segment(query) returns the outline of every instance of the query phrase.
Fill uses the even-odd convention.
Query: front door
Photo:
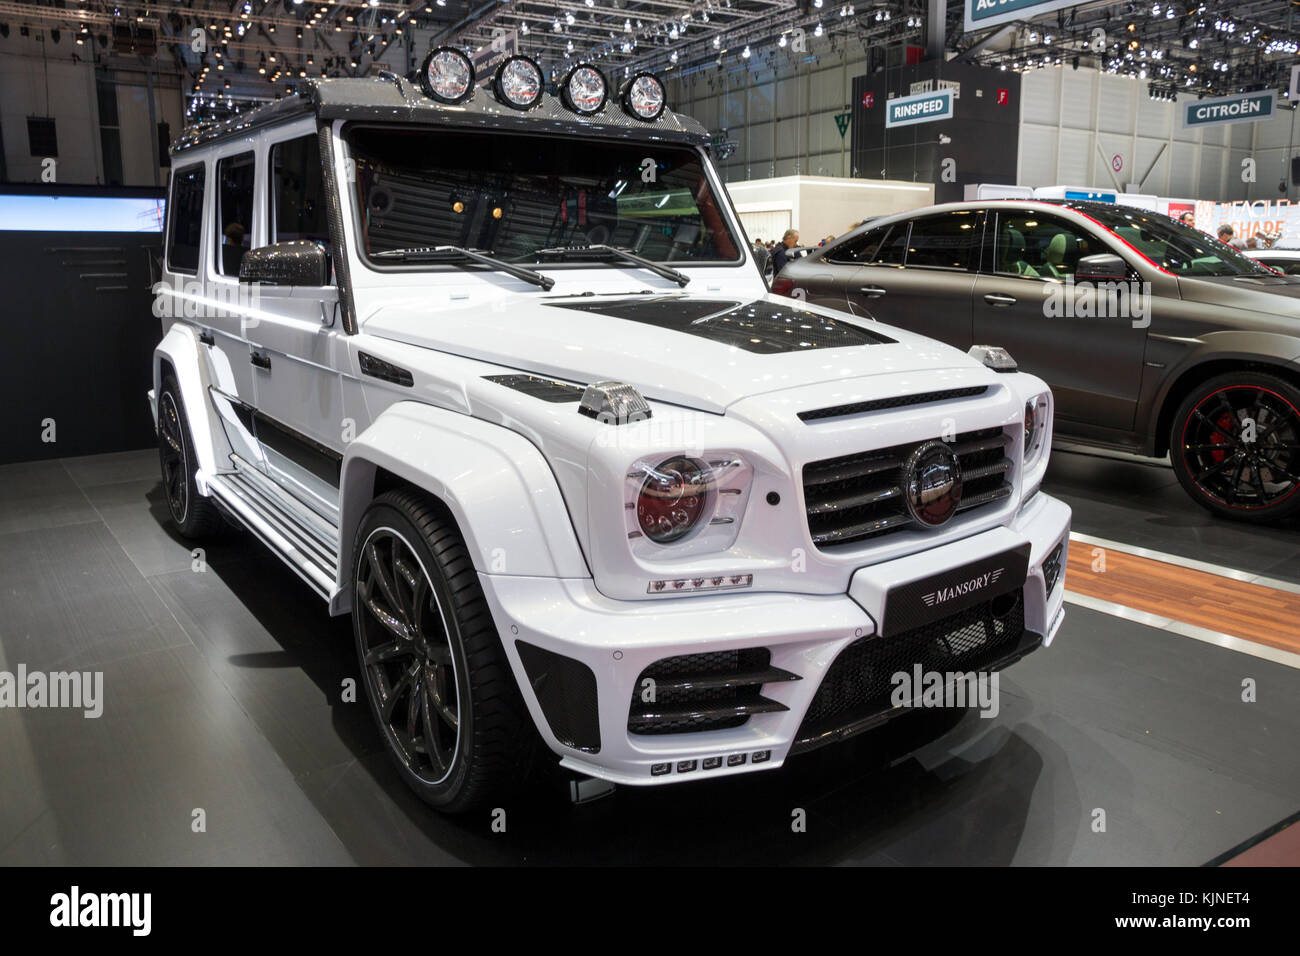
[[[1126,300],[1128,284],[1123,284],[1124,295],[1100,295],[1089,284],[1073,285],[1074,272],[1080,257],[1113,251],[1099,237],[1070,221],[1037,211],[1001,210],[986,233],[992,239],[974,287],[974,339],[976,343],[1006,347],[1022,369],[1042,377],[1053,390],[1057,419],[1131,432],[1140,391],[1146,335],[1141,302]]]

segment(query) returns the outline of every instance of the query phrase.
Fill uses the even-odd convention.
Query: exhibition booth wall
[[[85,455],[149,447],[154,440],[146,394],[151,385],[151,359],[159,334],[159,320],[153,315],[151,287],[157,281],[161,239],[161,192],[153,189],[41,188],[4,187],[22,192],[0,193],[0,257],[11,274],[23,279],[10,285],[0,312],[12,347],[0,352],[0,463]]]

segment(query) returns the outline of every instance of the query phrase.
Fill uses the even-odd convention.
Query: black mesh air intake
[[[697,732],[733,728],[744,724],[752,714],[785,711],[787,706],[763,697],[760,692],[764,683],[798,680],[798,676],[788,671],[770,666],[770,652],[765,648],[748,648],[677,656],[660,660],[646,668],[638,678],[632,697],[628,723],[629,733],[646,735]]]
[[[578,660],[517,640],[516,647],[534,693],[553,734],[559,742],[568,747],[596,754],[600,749],[599,713],[596,678],[590,667]]]
[[[806,750],[867,728],[895,715],[891,700],[895,673],[913,674],[918,664],[924,672],[963,672],[1000,669],[1039,645],[1038,635],[1025,631],[1023,595],[1019,589],[937,621],[886,639],[873,635],[849,643],[828,669],[796,736],[795,751]]]
[[[916,442],[809,463],[802,468],[807,518],[813,542],[819,549],[848,544],[904,529],[912,524],[903,499],[903,464],[912,450],[923,442]],[[962,499],[957,511],[963,512],[989,505],[1010,496],[1013,461],[1006,456],[1008,438],[1000,427],[994,427],[958,434],[950,444],[959,457],[962,471]]]

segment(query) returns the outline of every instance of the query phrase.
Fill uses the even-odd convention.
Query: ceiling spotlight
[[[746,45],[743,50],[741,55],[745,59],[750,58],[751,54],[750,46]]]
[[[778,46],[781,48],[785,48],[787,45],[787,38],[783,33],[778,40]]]

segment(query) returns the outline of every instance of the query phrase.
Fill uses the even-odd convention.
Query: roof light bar
[[[473,65],[468,56],[461,51],[451,47],[440,47],[431,51],[426,58],[419,73],[419,82],[425,94],[447,105],[457,104],[467,99],[473,91],[475,78]]]

